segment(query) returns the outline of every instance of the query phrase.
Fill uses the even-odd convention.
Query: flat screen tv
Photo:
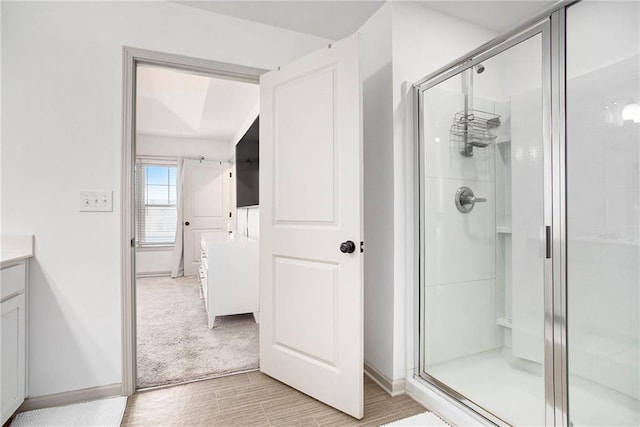
[[[236,177],[237,207],[255,206],[259,204],[259,116],[240,140],[236,146],[235,158],[236,162]]]

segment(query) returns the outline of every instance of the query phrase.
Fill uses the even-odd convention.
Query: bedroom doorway
[[[125,290],[125,306],[130,297],[132,336],[125,331],[124,356],[125,391],[131,393],[138,389],[176,384],[257,369],[259,364],[258,326],[252,312],[213,316],[206,297],[206,276],[199,267],[201,256],[200,242],[202,236],[228,237],[230,231],[237,233],[237,219],[235,181],[235,145],[242,139],[256,119],[259,106],[258,70],[242,69],[224,64],[203,63],[199,60],[175,57],[153,52],[128,50],[133,59],[129,105],[133,118],[129,137],[132,173],[128,195],[133,211],[125,224],[135,238],[132,242],[133,269],[129,273],[131,287]],[[242,212],[241,230],[247,230],[246,212]]]

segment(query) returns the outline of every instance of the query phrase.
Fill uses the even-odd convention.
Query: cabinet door
[[[7,267],[0,270],[0,299],[3,300],[13,294],[23,293],[26,285],[26,263],[21,263],[19,264]]]
[[[24,295],[20,294],[5,301],[0,304],[1,345],[0,349],[1,357],[1,424],[3,425],[24,401],[25,393],[25,302]]]

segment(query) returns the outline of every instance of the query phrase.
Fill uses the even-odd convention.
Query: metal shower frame
[[[426,251],[424,233],[425,215],[423,190],[425,186],[423,124],[424,102],[423,93],[430,88],[514,46],[539,34],[542,38],[543,143],[544,155],[544,225],[549,232],[547,246],[550,252],[545,260],[544,281],[544,371],[546,425],[570,427],[568,401],[567,329],[566,210],[566,121],[565,86],[566,82],[565,61],[566,8],[581,0],[560,1],[549,8],[456,60],[423,78],[414,84],[416,141],[417,145],[418,197],[419,214],[416,226],[419,231],[419,248],[416,261],[419,266],[419,285],[416,290],[414,310],[416,329],[414,356],[418,366],[416,378],[426,386],[471,415],[497,425],[509,425],[505,421],[471,401],[445,384],[426,373],[421,349],[425,345],[424,317],[425,258]]]

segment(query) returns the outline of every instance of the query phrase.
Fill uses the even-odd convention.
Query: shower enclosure
[[[492,423],[520,425],[640,425],[640,2],[583,2],[558,5],[519,30],[513,31],[417,83],[420,197],[419,377],[429,386]]]

